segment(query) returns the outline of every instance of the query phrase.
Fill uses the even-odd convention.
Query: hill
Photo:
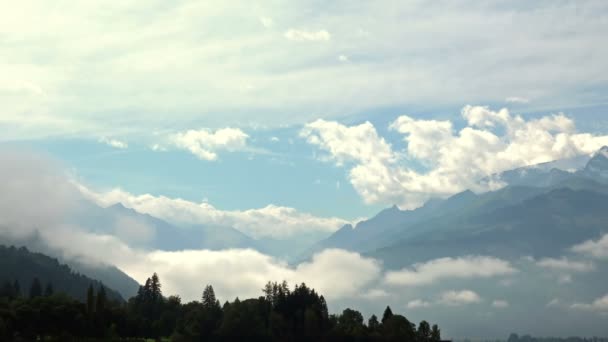
[[[40,282],[43,288],[49,283],[52,285],[54,292],[61,292],[81,301],[85,301],[88,288],[92,285],[97,291],[103,285],[106,290],[107,298],[116,301],[124,302],[123,297],[117,292],[107,287],[97,280],[88,277],[73,271],[70,267],[64,264],[60,264],[58,260],[39,253],[30,252],[27,248],[23,247],[17,248],[13,246],[9,247],[0,245],[0,284],[19,282],[21,295],[27,295],[34,279],[37,278]]]

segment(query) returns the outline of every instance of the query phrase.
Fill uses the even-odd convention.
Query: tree
[[[209,309],[215,308],[220,306],[219,303],[216,298],[213,287],[211,285],[207,285],[204,290],[202,296],[202,304],[204,308]]]
[[[15,296],[16,297],[20,297],[22,293],[21,292],[21,288],[20,284],[18,280],[14,280],[16,281],[13,284],[13,289]]]
[[[431,340],[431,328],[428,322],[423,320],[419,324],[417,331],[417,340],[420,342],[430,342]]]
[[[391,310],[390,306],[387,306],[383,314],[382,320],[382,324],[384,324],[387,320],[393,316],[392,310]]]
[[[408,320],[404,316],[400,315],[392,315],[383,322],[382,326],[382,330],[384,337],[394,340],[414,341],[416,338],[415,326]]]
[[[434,324],[432,327],[431,332],[431,341],[433,342],[437,342],[441,341],[441,334],[440,330],[437,325],[438,324]]]
[[[379,331],[380,327],[380,323],[376,315],[373,315],[369,318],[368,323],[368,327],[371,332],[375,332]]]
[[[338,318],[337,327],[340,333],[344,335],[351,336],[359,337],[363,336],[364,332],[364,320],[362,314],[358,311],[348,308],[346,308]]]
[[[36,277],[35,277],[30,288],[29,295],[30,298],[33,298],[42,296],[42,287],[40,282],[38,278]]]
[[[93,285],[91,284],[88,289],[87,292],[87,313],[90,315],[92,315],[95,309],[94,307],[95,303],[95,295]]]
[[[105,310],[106,296],[106,292],[104,286],[102,285],[99,290],[97,295],[96,302],[96,312],[103,314],[104,310]]]
[[[52,285],[49,281],[46,286],[45,288],[44,295],[46,297],[52,296],[54,292],[54,290]]]
[[[160,281],[158,276],[156,272],[152,275],[150,286],[151,297],[153,301],[156,301],[162,298],[162,294]]]

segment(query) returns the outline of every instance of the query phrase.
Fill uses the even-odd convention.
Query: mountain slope
[[[13,247],[0,246],[0,283],[19,281],[22,295],[27,295],[34,278],[38,278],[43,287],[49,283],[53,285],[54,292],[62,292],[72,297],[82,301],[86,300],[87,290],[91,284],[97,290],[102,286],[101,282],[75,272],[66,265],[59,263],[57,259],[54,259],[43,254],[31,252],[24,247],[19,248]],[[123,297],[119,293],[104,285],[109,300],[124,301]]]
[[[411,228],[415,233],[402,233],[398,241],[386,247],[377,250],[368,254],[383,260],[388,267],[400,267],[425,260],[449,256],[457,256],[473,254],[484,254],[508,258],[519,258],[524,256],[543,257],[556,257],[572,246],[589,239],[596,238],[608,230],[608,200],[607,189],[602,189],[604,193],[587,190],[574,190],[561,187],[512,205],[491,210],[474,210],[466,214],[445,216],[440,219],[430,220]]]

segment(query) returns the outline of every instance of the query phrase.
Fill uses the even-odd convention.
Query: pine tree
[[[387,306],[383,314],[382,320],[382,324],[387,323],[385,322],[393,316],[393,313],[390,307],[391,306]]]
[[[156,301],[162,298],[162,294],[160,281],[158,276],[156,272],[152,275],[150,286],[151,293],[151,297],[153,301]]]
[[[441,335],[440,330],[436,324],[435,323],[432,327],[431,332],[431,341],[433,342],[437,342],[441,341]]]
[[[20,284],[18,280],[15,280],[14,284],[13,282],[13,292],[15,296],[16,297],[20,297],[22,295],[21,290]]]
[[[430,342],[431,340],[431,328],[428,322],[427,322],[423,320],[419,324],[417,331],[417,340],[420,342]]]
[[[368,327],[372,332],[376,332],[379,330],[380,326],[380,324],[376,315],[373,315],[369,318],[368,323]]]
[[[96,312],[101,313],[103,313],[105,309],[106,297],[106,293],[105,289],[103,285],[101,285],[97,295],[96,302]]]
[[[46,297],[52,296],[54,292],[54,290],[52,285],[49,281],[46,286],[45,288],[44,295]]]
[[[213,287],[211,285],[207,285],[204,290],[202,296],[202,304],[204,308],[208,309],[215,308],[219,306],[215,295]]]
[[[42,296],[42,287],[40,282],[38,278],[34,278],[32,284],[30,288],[29,297],[32,298]]]
[[[87,311],[89,315],[92,315],[95,309],[94,307],[95,301],[95,295],[94,290],[92,284],[91,284],[88,289],[87,292]]]

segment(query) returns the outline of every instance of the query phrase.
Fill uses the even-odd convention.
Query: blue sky
[[[521,115],[526,121],[562,112],[576,123],[577,133],[607,134],[606,103],[608,48],[604,45],[607,7],[604,2],[492,2],[481,4],[466,1],[432,4],[421,2],[394,3],[337,1],[332,3],[230,2],[152,1],[143,8],[138,2],[84,2],[68,4],[25,1],[0,14],[0,100],[4,103],[0,119],[1,140],[48,154],[61,161],[79,181],[101,192],[118,187],[132,194],[152,194],[209,203],[224,210],[245,210],[274,204],[325,217],[339,217],[348,220],[367,217],[397,201],[402,207],[417,206],[423,198],[448,195],[453,190],[435,191],[416,199],[366,194],[363,185],[353,186],[352,168],[366,161],[349,154],[345,160],[328,149],[327,141],[315,145],[301,135],[302,129],[319,118],[351,128],[369,121],[380,138],[390,145],[401,167],[419,172],[431,170],[436,162],[413,157],[403,133],[388,127],[403,114],[418,120],[450,120],[455,134],[470,125],[460,112],[466,105],[485,106],[495,112],[506,106],[513,117]],[[175,142],[189,131],[212,135],[223,129],[238,130],[244,139],[211,143],[212,161],[193,154],[188,141]],[[574,151],[564,151],[544,158],[568,156]],[[513,165],[529,164],[533,159],[528,156]],[[577,147],[576,153],[590,152]]]

